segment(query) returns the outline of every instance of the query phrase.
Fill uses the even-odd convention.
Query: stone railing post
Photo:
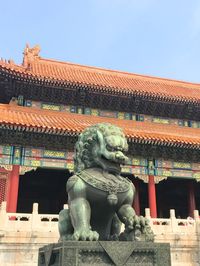
[[[64,204],[63,207],[63,209],[68,209],[68,204]]]
[[[38,208],[38,203],[33,203],[32,215],[32,219],[31,230],[34,231],[38,231],[39,227],[39,223]]]
[[[198,210],[194,210],[194,217],[195,221],[199,222],[200,221],[199,212]]]
[[[6,230],[7,216],[6,208],[7,204],[4,200],[1,204],[0,211],[0,231],[4,231]]]
[[[200,221],[199,212],[198,210],[194,210],[194,217],[196,229],[197,238],[198,240],[198,259],[200,262]]]
[[[200,224],[199,211],[198,210],[194,210],[194,218],[195,222],[196,232],[198,235],[200,232]]]
[[[150,209],[149,208],[145,208],[145,219],[146,217],[149,221],[149,225],[152,226],[153,224],[150,213]]]
[[[177,231],[177,222],[175,214],[175,210],[174,209],[170,209],[170,215],[171,225],[171,229],[173,233]]]

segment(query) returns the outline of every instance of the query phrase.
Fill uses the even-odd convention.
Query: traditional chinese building
[[[0,201],[7,201],[7,212],[31,212],[33,202],[39,202],[40,213],[57,213],[67,201],[65,187],[66,182],[73,171],[73,155],[74,145],[78,136],[85,127],[98,122],[110,122],[123,128],[129,143],[129,154],[130,160],[128,165],[123,166],[122,171],[124,175],[128,175],[135,185],[137,190],[134,206],[138,214],[144,214],[144,209],[149,206],[152,217],[169,217],[169,209],[175,209],[177,215],[183,218],[193,215],[193,210],[200,208],[200,186],[198,182],[200,178],[200,84],[147,76],[68,63],[42,58],[39,54],[40,50],[38,46],[32,48],[26,46],[22,65],[18,65],[11,61],[0,60]]]

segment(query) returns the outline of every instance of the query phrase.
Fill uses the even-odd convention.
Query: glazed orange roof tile
[[[171,146],[177,146],[179,147],[187,145],[189,147],[200,148],[200,129],[180,127],[176,125],[172,125],[154,124],[150,122],[142,122],[130,120],[124,120],[113,118],[109,118],[87,115],[68,113],[58,112],[46,110],[34,109],[27,107],[23,107],[4,104],[0,104],[0,128],[23,131],[50,133],[50,134],[75,136],[79,134],[87,127],[93,124],[104,122],[111,123],[123,128],[125,134],[129,141],[148,144],[149,143],[166,145]]]
[[[167,79],[147,76],[99,68],[81,65],[41,58],[39,55],[40,50],[38,46],[31,48],[27,46],[24,53],[23,65],[16,65],[13,61],[6,62],[2,60],[0,62],[0,71],[4,71],[11,74],[16,75],[21,78],[25,78],[36,79],[40,81],[68,83],[90,87],[103,92],[118,93],[125,93],[129,95],[139,95],[156,97],[158,100],[163,98],[176,101],[191,102],[200,103],[200,84],[186,82]]]

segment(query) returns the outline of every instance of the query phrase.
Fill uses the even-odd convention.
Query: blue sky
[[[1,31],[0,44],[0,56],[7,59],[11,58],[18,63],[22,63],[22,52],[27,42],[32,46],[38,43],[41,47],[41,56],[44,57],[88,65],[96,66],[132,72],[137,73],[183,80],[200,83],[200,0],[194,0],[75,0],[36,0],[32,1],[24,0],[0,0],[1,13],[0,18]]]

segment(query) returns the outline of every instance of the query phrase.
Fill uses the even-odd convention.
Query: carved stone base
[[[38,266],[86,266],[90,265],[95,266],[105,266],[109,265],[124,266],[169,266],[171,265],[170,249],[170,245],[165,243],[138,242],[108,241],[96,241],[92,242],[86,241],[68,241],[59,243],[47,245],[39,249]]]

